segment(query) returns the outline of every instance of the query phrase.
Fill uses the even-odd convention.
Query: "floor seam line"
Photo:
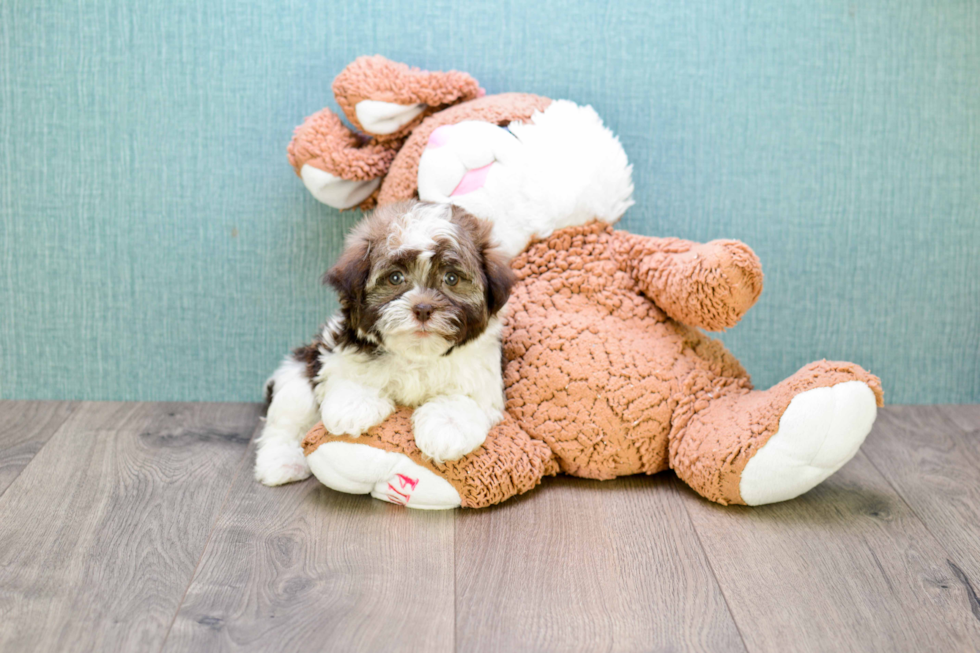
[[[56,426],[41,446],[31,457],[31,458],[10,482],[6,487],[0,489],[0,498],[14,485],[24,472],[36,459],[48,444],[61,430],[68,421],[75,413],[78,408],[82,406],[83,402],[79,401],[68,401],[69,407],[69,411],[62,421]]]
[[[243,469],[247,466],[248,456],[252,443],[255,439],[255,435],[260,431],[262,424],[261,414],[258,421],[253,430],[252,436],[246,446],[236,472],[230,480],[226,493],[212,523],[197,562],[181,597],[176,607],[172,618],[158,650],[162,653],[168,640],[180,611],[185,601],[190,588],[196,578],[202,562],[215,532],[218,523],[225,510],[233,488]]]
[[[692,530],[708,565],[709,569],[722,597],[733,624],[735,626],[744,650],[748,653],[750,650],[741,631],[741,628],[731,608],[730,603],[722,585],[719,580],[712,563],[710,555],[704,545],[699,532],[690,513],[689,509],[680,492],[675,489],[675,494],[681,501],[683,506]]]

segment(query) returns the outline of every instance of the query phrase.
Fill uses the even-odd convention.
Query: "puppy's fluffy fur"
[[[339,293],[341,308],[311,344],[294,351],[266,384],[271,401],[266,424],[258,444],[255,478],[270,486],[306,478],[310,473],[300,446],[303,435],[319,418],[332,434],[357,436],[386,419],[398,404],[414,407],[413,430],[418,449],[438,463],[459,458],[481,446],[490,428],[503,416],[503,394],[499,311],[506,302],[514,280],[507,259],[491,240],[491,224],[450,205],[412,202],[382,207],[355,227],[337,264],[324,277]]]

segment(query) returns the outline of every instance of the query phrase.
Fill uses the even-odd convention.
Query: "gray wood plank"
[[[893,406],[880,411],[878,436],[869,440],[863,449],[877,469],[893,486],[950,555],[948,563],[959,586],[961,603],[974,609],[976,617],[980,621],[980,602],[977,597],[980,592],[980,406]]]
[[[948,564],[945,550],[860,451],[856,458],[820,486],[796,500],[757,508],[716,506],[690,493],[687,508],[749,651],[960,651],[980,649],[980,624],[961,599],[961,588]],[[871,441],[880,436],[880,424],[869,437]]]
[[[453,649],[453,512],[411,511],[363,496],[339,494],[313,480],[276,488],[263,487],[245,472],[238,477],[165,645],[164,651],[449,651]]]
[[[980,404],[969,404],[965,405],[947,405],[937,407],[943,414],[960,428],[971,442],[980,437]],[[909,407],[914,410],[917,407]]]
[[[669,474],[601,482],[567,478],[550,479],[532,493],[486,510],[460,512],[457,517],[456,549],[457,571],[457,650],[462,651],[743,651],[743,644],[682,504],[677,480]]]
[[[244,404],[147,404],[85,403],[74,412],[0,499],[0,651],[143,651],[159,649],[204,547],[210,530],[236,473],[259,415],[259,406]]]
[[[74,402],[44,401],[0,401],[0,496],[9,486],[68,417],[76,406]]]

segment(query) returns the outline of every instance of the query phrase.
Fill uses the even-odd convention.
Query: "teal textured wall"
[[[759,0],[568,2],[406,0],[339,2],[179,0],[168,2],[4,0],[0,13],[0,397],[183,400],[259,400],[261,383],[287,349],[301,343],[336,304],[318,281],[357,215],[338,213],[312,200],[286,163],[285,146],[302,117],[332,103],[331,78],[357,55],[378,53],[425,68],[466,70],[492,92],[525,91],[592,104],[620,137],[635,166],[636,202],[621,225],[630,231],[703,240],[727,236],[748,242],[763,260],[767,286],[757,307],[724,338],[763,388],[819,357],[854,360],[883,377],[889,402],[980,402],[980,3],[957,0]]]

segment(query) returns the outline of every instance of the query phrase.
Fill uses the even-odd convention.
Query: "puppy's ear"
[[[363,302],[366,285],[371,269],[369,244],[365,238],[354,238],[341,255],[337,262],[323,277],[324,283],[329,285],[337,291],[342,308],[347,312],[351,327],[357,328],[360,315],[360,308]]]
[[[489,247],[483,250],[483,264],[486,281],[486,301],[489,315],[494,315],[506,304],[515,281],[515,277],[508,258],[501,250],[495,247]]]
[[[452,205],[451,221],[468,234],[474,250],[479,253],[481,268],[485,279],[486,301],[489,315],[495,315],[506,303],[515,280],[509,259],[503,251],[499,249],[492,236],[493,224],[489,221],[476,217],[460,207]]]

